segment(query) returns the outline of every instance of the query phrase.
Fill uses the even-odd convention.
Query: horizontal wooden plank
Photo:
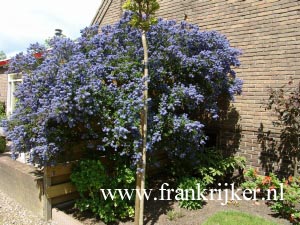
[[[75,192],[76,192],[76,188],[75,187],[72,183],[68,182],[70,183],[66,183],[52,186],[47,188],[46,193],[47,198],[49,199],[61,196]]]
[[[74,192],[74,193],[69,194],[57,197],[51,199],[52,206],[55,206],[59,204],[64,203],[69,201],[74,200],[79,198],[79,194],[78,192]]]
[[[66,174],[64,175],[51,177],[51,185],[53,185],[51,186],[60,184],[70,182],[70,174]]]
[[[47,177],[51,177],[60,176],[64,175],[71,174],[72,167],[72,163],[68,163],[70,164],[63,164],[55,166],[51,167],[53,166],[46,167],[46,171]]]

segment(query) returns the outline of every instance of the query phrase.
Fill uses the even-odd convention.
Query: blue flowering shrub
[[[141,145],[141,138],[139,130],[140,114],[143,105],[142,92],[144,88],[142,76],[143,68],[142,64],[143,50],[140,39],[141,33],[127,24],[131,15],[128,11],[116,25],[103,27],[99,34],[97,27],[90,27],[81,31],[81,36],[75,41],[62,37],[55,37],[49,41],[51,49],[46,51],[44,47],[38,44],[31,45],[26,53],[20,53],[11,60],[9,72],[23,73],[23,82],[15,93],[18,100],[15,111],[7,123],[8,136],[13,142],[13,152],[15,156],[22,152],[29,152],[30,161],[40,164],[55,162],[71,143],[85,143],[86,148],[96,150],[103,155],[129,158],[133,166],[140,156],[138,152]],[[221,103],[235,99],[234,95],[241,93],[242,82],[236,75],[233,69],[238,66],[240,51],[231,47],[226,37],[214,31],[201,31],[198,26],[183,22],[179,23],[160,19],[156,25],[152,26],[147,34],[149,49],[149,65],[150,69],[149,84],[148,151],[164,150],[172,157],[184,158],[193,152],[201,150],[207,138],[204,132],[205,120],[218,120]],[[42,53],[42,59],[37,59],[32,55],[36,52]]]

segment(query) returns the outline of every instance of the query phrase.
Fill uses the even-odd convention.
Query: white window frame
[[[19,83],[23,83],[22,74],[12,73],[14,74],[8,74],[8,78],[7,95],[7,99],[6,114],[9,118],[13,112],[15,108],[16,99],[14,95],[14,93],[16,89],[16,84]]]
[[[14,73],[12,74],[8,74],[7,98],[7,102],[6,113],[7,117],[9,118],[13,112],[15,108],[16,100],[16,96],[15,98],[14,93],[16,89],[17,83],[23,83],[22,74]],[[17,159],[16,160],[23,163],[27,163],[27,158],[28,160],[29,154],[27,153],[20,153]]]

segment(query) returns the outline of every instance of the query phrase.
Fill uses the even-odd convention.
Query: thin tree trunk
[[[298,165],[299,163],[297,157],[295,157],[294,160],[294,177],[297,177],[298,175]]]
[[[296,151],[296,156],[294,158],[294,177],[297,177],[299,175],[298,172],[299,159],[298,155],[299,157],[300,145],[300,138],[298,138],[298,141]],[[300,83],[299,84],[300,86]]]
[[[138,196],[137,192],[141,190],[141,175],[138,173],[137,173],[136,188],[135,206],[135,218],[134,223],[135,225],[139,225],[140,208],[140,200]],[[138,168],[140,168],[140,166],[138,163]]]
[[[142,158],[139,164],[138,165],[139,170],[138,171],[136,188],[138,192],[139,190],[141,194],[141,198],[140,200],[138,194],[136,194],[135,205],[135,225],[143,225],[144,203],[145,180],[146,168],[146,157],[147,135],[147,129],[148,107],[148,101],[147,103],[148,97],[148,49],[146,36],[146,32],[142,30],[142,43],[144,51],[144,74],[143,78],[145,78],[144,84],[145,88],[143,92],[143,97],[144,105],[141,117],[141,123],[142,145]]]

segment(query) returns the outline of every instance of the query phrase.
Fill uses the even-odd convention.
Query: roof
[[[100,7],[98,9],[96,14],[93,19],[91,23],[91,25],[101,24],[101,22],[104,17],[104,16],[109,8],[113,0],[102,0]]]
[[[9,61],[9,59],[3,59],[5,60],[0,60],[0,67],[2,67],[6,65],[8,65]]]
[[[0,67],[3,67],[8,65],[10,60],[11,59],[3,59],[5,60],[0,60]],[[42,53],[39,52],[34,54],[35,58],[40,59],[38,58],[42,58]]]

